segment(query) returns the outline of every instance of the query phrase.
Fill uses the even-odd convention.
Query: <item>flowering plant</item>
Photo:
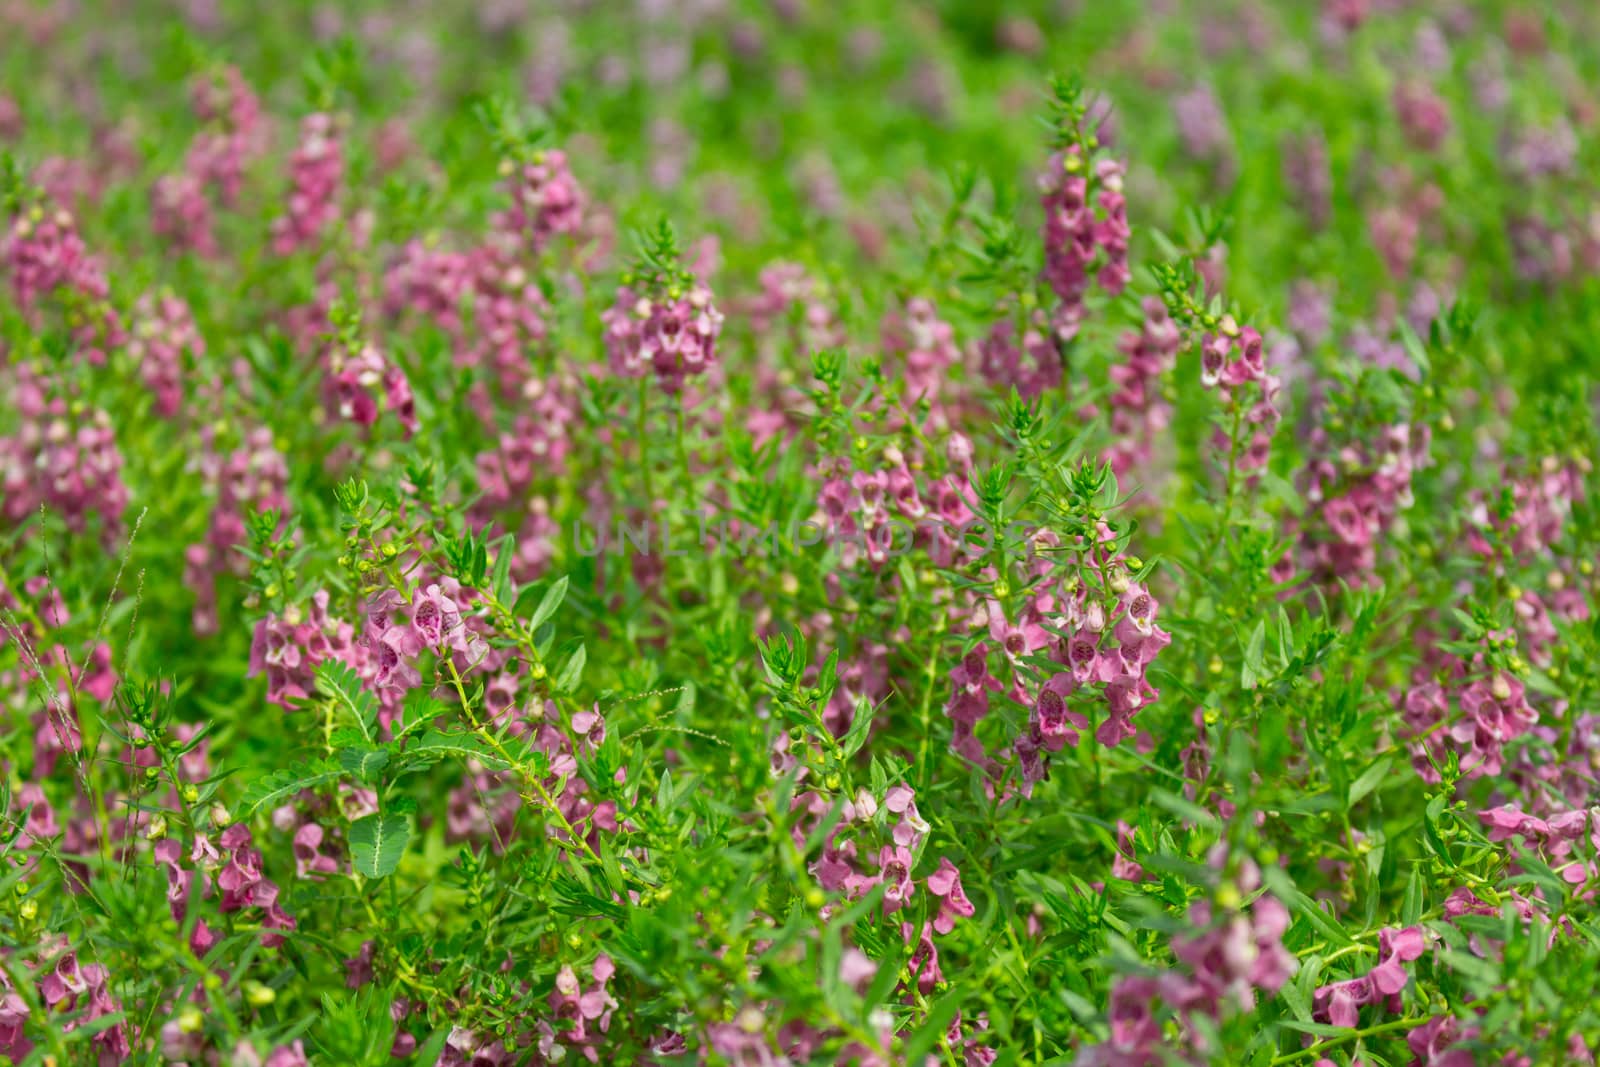
[[[0,1065],[555,1065],[1591,1065],[1600,1049],[1600,534],[1595,323],[1600,294],[1598,11],[1582,4],[1313,2],[1022,4],[435,4],[397,14],[361,5],[177,5],[136,2],[0,8],[0,34],[27,43],[0,66]]]

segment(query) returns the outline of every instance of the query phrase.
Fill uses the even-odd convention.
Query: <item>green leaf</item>
[[[1279,1025],[1292,1030],[1320,1036],[1334,1036],[1347,1035],[1349,1030],[1335,1025],[1318,1023],[1310,1021],[1288,1020],[1280,1020]]]
[[[528,622],[528,631],[535,631],[545,622],[549,620],[559,608],[564,600],[569,586],[569,580],[566,575],[554,581],[546,592]]]
[[[357,820],[350,825],[348,837],[354,870],[366,877],[375,879],[388,876],[397,868],[405,850],[410,835],[409,824],[403,815],[373,813]]]
[[[1397,323],[1403,346],[1415,363],[1424,378],[1428,376],[1431,366],[1431,360],[1423,343],[1409,323],[1402,315]]]
[[[1220,822],[1215,814],[1177,795],[1161,789],[1153,789],[1150,794],[1153,802],[1182,819],[1197,827],[1209,828],[1214,830],[1220,827]]]
[[[437,730],[430,730],[421,737],[409,743],[404,754],[408,758],[444,758],[452,756],[464,759],[474,759],[490,769],[499,770],[505,769],[511,765],[474,734],[462,733],[448,733]]]
[[[1258,622],[1246,647],[1241,674],[1241,686],[1246,689],[1254,689],[1264,672],[1265,662],[1265,622]]]
[[[557,690],[563,692],[573,692],[581,678],[586,662],[586,646],[579,644],[556,677],[554,684]]]
[[[404,726],[399,737],[430,727],[433,721],[447,710],[444,703],[423,689],[413,689],[406,694],[402,710],[402,719]]]
[[[921,1063],[936,1046],[941,1036],[945,1033],[960,1007],[964,997],[968,995],[966,990],[953,988],[942,997],[929,1009],[920,1026],[908,1041],[902,1063]]]
[[[1380,759],[1349,786],[1347,805],[1352,808],[1376,788],[1388,774],[1393,762],[1392,756],[1385,756]]]
[[[1312,1003],[1303,990],[1294,983],[1290,982],[1284,985],[1280,991],[1283,998],[1288,1005],[1295,1018],[1301,1022],[1311,1022]]]
[[[421,1045],[417,1048],[413,1062],[425,1064],[436,1062],[443,1050],[444,1046],[450,1035],[452,1028],[446,1025],[437,1030]]]
[[[1262,873],[1263,882],[1294,914],[1302,916],[1322,935],[1341,947],[1346,947],[1355,943],[1350,935],[1324,912],[1316,901],[1295,886],[1286,871],[1276,866],[1264,866]]]
[[[599,850],[602,865],[602,869],[613,892],[620,895],[627,891],[627,883],[616,858],[614,854],[601,838]]]
[[[864,744],[870,731],[874,718],[874,708],[870,699],[863,697],[857,700],[852,721],[846,733],[839,741],[845,759],[854,756]]]
[[[1402,907],[1401,922],[1405,925],[1412,925],[1420,919],[1425,905],[1425,899],[1419,863],[1413,865],[1411,874],[1409,878]]]
[[[316,667],[317,690],[354,719],[369,742],[376,738],[378,703],[352,668],[340,660],[326,660]]]
[[[348,772],[365,782],[373,782],[377,774],[388,764],[390,753],[387,748],[363,747],[345,748],[338,753],[341,766]]]
[[[262,808],[273,806],[301,791],[338,778],[341,773],[328,760],[314,762],[309,768],[296,768],[280,770],[255,780],[245,790],[233,812],[235,819],[246,819]]]
[[[508,534],[497,541],[495,548],[495,563],[490,579],[490,588],[497,600],[501,603],[511,602],[511,586],[509,574],[510,566],[516,551],[514,536]]]

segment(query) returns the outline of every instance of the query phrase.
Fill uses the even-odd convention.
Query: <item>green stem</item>
[[[1383,1034],[1413,1029],[1428,1022],[1430,1018],[1408,1018],[1387,1022],[1326,1039],[1296,1052],[1278,1056],[1270,1061],[1269,1067],[1278,1067],[1307,1057],[1316,1055],[1330,1048],[1352,1041]]]

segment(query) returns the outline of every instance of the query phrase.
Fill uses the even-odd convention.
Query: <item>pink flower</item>
[[[309,1062],[306,1057],[301,1040],[296,1040],[290,1045],[277,1046],[268,1056],[263,1067],[308,1067]]]
[[[948,934],[954,927],[956,918],[971,918],[975,913],[975,908],[965,895],[962,888],[958,869],[946,858],[941,857],[938,869],[926,878],[925,883],[929,893],[940,900],[939,914],[934,921],[934,929],[941,934]]]
[[[880,869],[879,876],[885,886],[883,901],[885,915],[894,913],[906,905],[915,891],[910,872],[912,857],[905,847],[884,845],[880,852],[879,861]]]
[[[602,315],[607,350],[613,372],[625,377],[640,377],[653,372],[667,392],[678,393],[687,379],[703,373],[716,362],[716,344],[724,318],[714,307],[710,290],[698,284],[679,297],[655,298],[637,295],[625,288],[619,291],[616,304]]]
[[[285,213],[272,222],[272,248],[279,255],[288,255],[300,249],[312,247],[338,217],[337,195],[344,176],[343,152],[333,116],[319,112],[306,116],[301,125],[299,142],[290,159],[290,193]]]
[[[555,234],[577,234],[583,222],[584,196],[570,170],[565,153],[559,150],[538,151],[526,162],[511,167],[507,181],[512,200],[511,208],[497,221],[502,230],[525,240],[533,251],[541,250]]]

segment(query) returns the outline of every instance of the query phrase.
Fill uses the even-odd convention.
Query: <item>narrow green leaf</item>
[[[497,600],[503,604],[512,602],[509,570],[516,551],[514,536],[508,534],[497,541],[495,549],[495,561],[490,580],[490,588]]]
[[[1316,1023],[1311,1021],[1289,1020],[1280,1020],[1279,1025],[1295,1031],[1321,1036],[1333,1036],[1346,1035],[1350,1032],[1345,1028],[1329,1024]]]
[[[1378,787],[1388,774],[1393,762],[1392,756],[1383,756],[1349,786],[1347,801],[1348,806],[1353,808],[1362,799]]]
[[[1420,867],[1420,863],[1415,863],[1409,877],[1402,907],[1401,920],[1403,925],[1411,925],[1419,921],[1425,906],[1425,899]]]
[[[852,721],[845,735],[840,740],[841,748],[846,758],[854,756],[866,742],[874,719],[874,708],[870,699],[863,697],[857,700]]]
[[[941,1036],[945,1033],[967,994],[965,990],[956,988],[950,990],[931,1007],[924,1018],[921,1025],[907,1042],[903,1062],[910,1063],[922,1063],[937,1045]]]
[[[1287,873],[1279,866],[1264,866],[1262,873],[1263,882],[1295,914],[1303,917],[1322,935],[1342,948],[1355,943],[1350,935],[1324,912],[1316,901],[1295,886]]]
[[[580,644],[574,651],[557,676],[554,683],[557,690],[564,692],[571,692],[575,690],[581,678],[586,662],[586,647]]]
[[[1215,829],[1220,827],[1220,822],[1215,814],[1177,795],[1161,789],[1151,790],[1151,798],[1155,803],[1173,814],[1195,826]]]
[[[1265,659],[1264,649],[1265,643],[1265,622],[1258,622],[1247,644],[1241,674],[1241,686],[1246,689],[1255,689],[1264,671]]]
[[[569,580],[566,575],[554,581],[546,592],[528,622],[528,631],[535,631],[545,622],[549,620],[559,608],[564,600],[569,586]]]

